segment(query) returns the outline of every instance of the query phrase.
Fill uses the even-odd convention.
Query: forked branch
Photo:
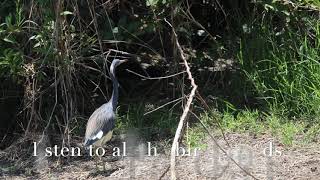
[[[188,78],[191,82],[192,89],[189,96],[186,104],[184,108],[183,113],[180,118],[178,126],[176,130],[175,136],[172,144],[171,153],[170,165],[171,179],[174,180],[176,179],[175,166],[176,148],[177,150],[178,142],[179,138],[180,138],[184,123],[186,119],[188,113],[190,109],[191,104],[194,98],[197,87],[197,86],[191,73],[190,68],[187,62],[186,58],[178,40],[177,35],[174,29],[169,22],[165,19],[164,19],[166,23],[168,23],[171,27],[176,40],[176,44],[179,51],[181,57],[184,63],[185,68],[188,75]]]

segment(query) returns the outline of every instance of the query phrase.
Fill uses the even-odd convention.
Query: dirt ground
[[[226,137],[229,143],[230,147],[228,147],[223,139],[218,137],[218,142],[238,164],[248,172],[246,173],[237,166],[218,148],[212,139],[208,138],[205,142],[207,147],[196,152],[191,151],[190,156],[182,156],[183,151],[180,149],[180,156],[177,157],[176,174],[179,179],[228,179],[232,180],[239,179],[253,179],[248,173],[259,179],[282,179],[286,180],[291,179],[320,179],[320,143],[314,143],[286,148],[280,143],[273,138],[267,135],[253,136],[246,134],[227,134]],[[142,144],[128,147],[126,157],[120,158],[115,158],[111,156],[104,157],[104,161],[107,161],[106,171],[96,171],[94,160],[90,156],[72,157],[65,162],[45,159],[35,159],[18,169],[10,168],[10,162],[4,158],[7,151],[1,151],[0,168],[0,177],[6,179],[170,179],[168,168],[170,149],[161,147],[156,157],[155,155],[148,156],[148,144]],[[25,163],[21,160],[21,164]]]

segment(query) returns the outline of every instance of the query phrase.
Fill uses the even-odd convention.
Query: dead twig
[[[168,23],[171,27],[176,40],[176,44],[179,51],[188,75],[188,78],[191,82],[192,89],[190,93],[189,97],[183,111],[183,113],[180,118],[180,119],[175,135],[172,145],[171,152],[170,165],[171,179],[174,180],[176,179],[175,166],[176,149],[178,145],[178,141],[181,135],[181,132],[188,113],[190,109],[191,104],[194,98],[197,87],[197,86],[191,73],[190,68],[187,62],[186,58],[178,40],[177,35],[174,29],[169,22],[165,19],[164,19],[166,23]]]
[[[165,175],[168,171],[170,167],[171,166],[167,166],[165,170],[159,178],[159,180],[161,180]]]
[[[180,97],[180,98],[170,101],[154,109],[143,114],[144,116],[151,113],[156,111],[172,103],[182,100],[184,97]]]
[[[144,79],[141,80],[157,80],[170,78],[184,73],[187,71],[184,71],[170,75],[166,76],[158,77],[147,77],[137,73],[128,69],[125,70],[127,71]]]

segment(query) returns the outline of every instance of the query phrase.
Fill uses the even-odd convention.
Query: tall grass
[[[301,118],[306,117],[317,117],[320,112],[320,32],[320,21],[314,21],[304,20],[306,28],[305,31],[300,31],[289,26],[285,27],[278,32],[275,32],[271,25],[265,23],[252,29],[253,34],[245,35],[241,38],[240,51],[238,57],[241,67],[250,81],[254,86],[253,91],[257,92],[258,96],[257,98],[267,103],[267,108],[284,116]]]

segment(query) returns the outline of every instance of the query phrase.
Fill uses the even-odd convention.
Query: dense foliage
[[[154,127],[166,129],[171,133],[175,126],[176,111],[181,107],[164,109],[144,117],[145,112],[181,96],[182,92],[189,92],[188,83],[181,75],[162,80],[142,81],[140,77],[126,71],[127,68],[140,74],[147,73],[151,76],[165,76],[185,70],[179,64],[179,57],[172,32],[173,27],[191,65],[200,92],[214,109],[236,113],[241,109],[254,109],[270,114],[274,113],[290,119],[304,119],[311,122],[317,121],[320,113],[320,27],[319,14],[320,0],[274,1],[251,2],[247,0],[235,1],[178,1],[174,0],[118,1],[39,0],[29,1],[16,0],[0,2],[0,77],[2,81],[0,107],[13,101],[12,107],[7,110],[1,109],[3,115],[10,111],[16,114],[0,121],[5,125],[2,134],[7,133],[7,129],[25,131],[50,131],[62,134],[78,134],[83,132],[83,126],[92,111],[110,97],[111,86],[105,75],[108,71],[106,67],[113,58],[128,58],[133,62],[119,70],[122,97],[119,115],[123,121],[119,121],[118,127]]]

